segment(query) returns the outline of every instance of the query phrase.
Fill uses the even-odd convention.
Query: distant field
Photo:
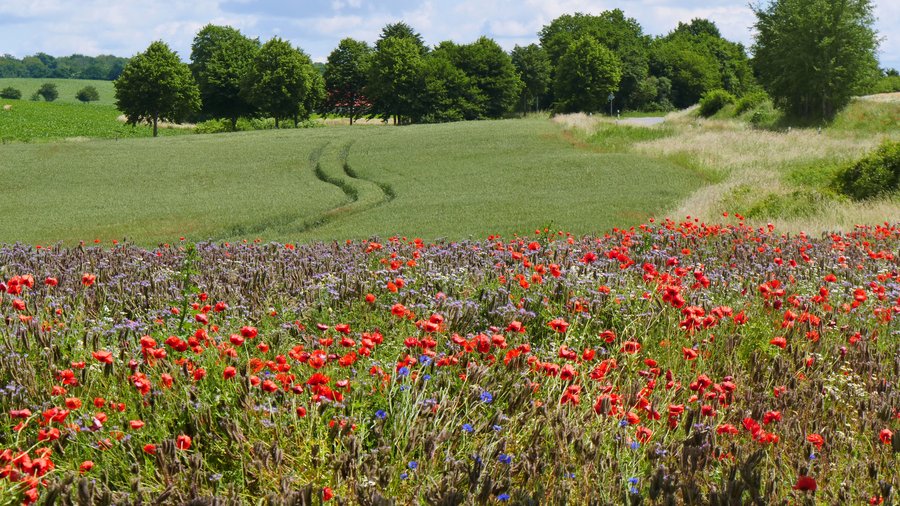
[[[0,242],[43,243],[129,237],[142,245],[175,240],[183,234],[194,240],[253,238],[288,241],[344,239],[405,234],[427,238],[481,238],[492,233],[532,233],[536,227],[550,226],[578,233],[604,231],[616,225],[637,223],[676,203],[706,182],[704,177],[673,164],[631,154],[603,154],[571,146],[560,127],[542,118],[405,127],[346,127],[107,141],[2,145],[0,180],[10,182],[0,203]]]
[[[0,100],[0,104],[11,105],[10,111],[0,109],[0,142],[43,142],[51,140],[79,138],[107,138],[152,137],[152,131],[149,126],[132,127],[116,120],[121,113],[112,105],[74,103],[57,101],[51,103],[26,100]],[[173,129],[160,129],[160,135],[178,135],[190,132]]]
[[[11,87],[18,89],[22,92],[22,100],[29,100],[33,93],[37,91],[43,83],[56,83],[59,95],[55,102],[72,103],[82,104],[76,98],[76,93],[86,86],[92,85],[99,91],[100,101],[89,103],[93,105],[111,105],[115,103],[113,81],[92,80],[36,78],[0,78],[0,89]],[[0,99],[1,102],[6,99]]]

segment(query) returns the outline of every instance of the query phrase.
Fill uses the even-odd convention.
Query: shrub
[[[22,95],[21,91],[12,87],[8,87],[0,90],[0,98],[7,99],[12,99],[16,100],[21,99]]]
[[[890,193],[896,191],[900,182],[900,142],[887,140],[876,151],[840,171],[836,176],[835,183],[838,190],[856,200],[862,200]]]
[[[40,96],[44,98],[45,101],[50,102],[54,101],[58,96],[58,92],[56,84],[52,83],[43,83],[36,93]]]
[[[735,115],[741,115],[762,105],[767,102],[771,102],[769,96],[763,91],[757,91],[745,95],[738,100],[735,107]]]
[[[95,101],[99,101],[100,98],[98,90],[94,86],[88,85],[83,88],[76,93],[76,98],[80,101],[84,103]]]
[[[774,128],[781,118],[781,113],[775,109],[771,101],[765,101],[749,113],[749,121],[755,128]]]
[[[701,116],[705,117],[709,117],[713,115],[729,104],[733,104],[737,99],[730,93],[722,89],[717,89],[708,92],[701,98],[699,111]]]

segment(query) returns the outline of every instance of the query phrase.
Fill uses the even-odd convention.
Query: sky
[[[746,0],[347,0],[0,0],[0,52],[20,57],[40,52],[61,56],[77,53],[88,55],[107,54],[130,56],[142,51],[154,40],[165,40],[185,61],[189,58],[191,41],[198,30],[208,23],[234,26],[247,35],[265,41],[276,35],[303,49],[316,61],[324,61],[342,38],[349,37],[374,42],[385,24],[403,20],[419,31],[430,46],[447,39],[464,44],[486,34],[507,49],[536,42],[539,29],[559,15],[576,12],[593,13],[619,8],[642,24],[645,34],[662,35],[673,29],[678,22],[700,17],[713,20],[726,38],[751,46],[754,17]],[[882,39],[879,56],[882,67],[900,68],[900,0],[874,0],[876,27]]]

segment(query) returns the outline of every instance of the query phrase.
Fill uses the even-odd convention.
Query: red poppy
[[[785,338],[783,337],[775,337],[770,340],[770,344],[771,344],[778,347],[782,349],[786,348],[787,342]]]
[[[235,367],[231,366],[228,366],[224,369],[223,374],[223,379],[227,380],[232,378],[236,376],[237,372]]]
[[[93,461],[88,460],[83,462],[82,462],[80,466],[79,467],[80,474],[84,474],[92,470],[94,466],[95,465]]]
[[[879,438],[883,444],[889,445],[892,444],[893,432],[886,428],[881,430],[879,434]]]
[[[84,273],[81,280],[83,285],[86,287],[92,286],[95,283],[96,277],[94,274]]]
[[[324,487],[323,490],[323,501],[327,501],[331,500],[334,496],[332,489],[328,487]]]
[[[107,351],[102,350],[98,351],[92,353],[93,358],[102,363],[109,364],[113,364],[113,358],[112,353]]]
[[[815,491],[817,488],[817,484],[815,479],[811,477],[807,476],[800,476],[797,481],[793,488],[794,490],[807,491]]]
[[[556,318],[547,323],[548,325],[556,331],[560,333],[565,333],[569,327],[569,323],[564,320],[565,319],[560,318]]]
[[[809,435],[805,438],[815,446],[816,450],[821,450],[824,445],[825,441],[823,437],[820,434],[814,433]]]
[[[179,435],[176,439],[176,448],[180,450],[185,450],[183,451],[189,450],[192,444],[192,438],[186,435]]]
[[[145,425],[144,421],[138,420],[131,420],[130,422],[129,420],[129,425],[132,430],[138,430],[144,427]]]

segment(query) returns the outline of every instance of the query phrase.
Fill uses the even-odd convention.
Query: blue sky
[[[751,45],[753,18],[747,0],[421,0],[138,0],[0,0],[0,53],[10,53],[19,57],[41,51],[57,56],[78,53],[93,55],[103,53],[130,56],[144,49],[153,40],[161,39],[169,43],[185,59],[189,57],[191,39],[206,23],[227,24],[241,29],[245,34],[265,40],[277,35],[300,47],[318,61],[323,61],[341,38],[348,36],[373,42],[386,23],[403,20],[418,30],[430,45],[449,39],[458,42],[472,41],[482,34],[492,37],[506,48],[537,41],[536,33],[542,26],[561,14],[578,12],[595,13],[619,7],[640,22],[646,33],[656,35],[667,33],[679,22],[701,17],[713,19],[727,38]],[[900,68],[900,0],[874,0],[877,24],[882,40],[880,56],[882,66]]]

